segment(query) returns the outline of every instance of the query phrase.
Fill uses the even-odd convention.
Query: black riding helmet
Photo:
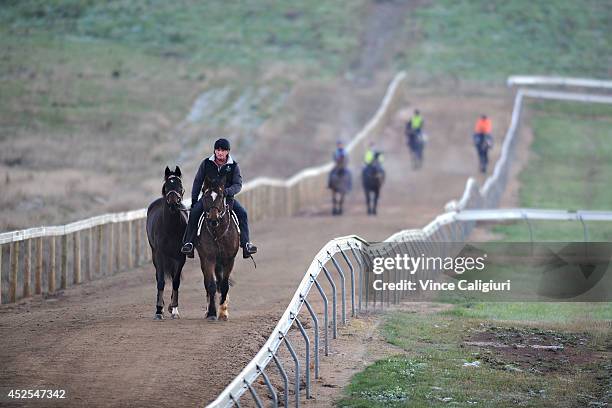
[[[220,138],[215,142],[214,147],[215,150],[220,149],[229,151],[230,149],[230,143],[227,139],[223,138]]]

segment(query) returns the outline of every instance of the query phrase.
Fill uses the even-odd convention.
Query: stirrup
[[[257,253],[257,247],[251,243],[249,242],[245,244],[243,248],[243,258],[248,258],[252,255]]]
[[[194,247],[193,243],[189,242],[187,242],[182,246],[181,251],[183,253],[189,255],[189,254],[193,254]]]

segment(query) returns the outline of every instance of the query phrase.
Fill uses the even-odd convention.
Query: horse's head
[[[171,171],[167,166],[165,170],[164,183],[162,189],[162,193],[169,207],[173,210],[179,210],[182,202],[184,191],[181,178],[181,172],[180,168],[176,165],[175,172]]]
[[[225,190],[226,176],[213,179],[206,178],[204,182],[203,191],[203,205],[206,222],[210,224],[213,227],[217,227],[227,211],[227,205],[225,199]]]

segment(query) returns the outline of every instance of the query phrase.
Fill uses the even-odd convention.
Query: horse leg
[[[173,288],[171,302],[169,307],[169,311],[173,319],[180,318],[179,310],[178,307],[179,289],[182,270],[184,263],[184,261],[177,263],[177,268],[175,269],[172,282]]]
[[[367,214],[370,214],[370,200],[369,191],[364,186],[365,200],[366,200]]]
[[[379,194],[379,189],[377,188],[373,190],[373,203],[372,214],[375,215],[377,214],[377,205]]]
[[[229,298],[228,294],[229,288],[229,276],[233,267],[234,259],[232,258],[224,265],[219,267],[222,272],[222,276],[218,276],[220,284],[220,291],[221,295],[220,304],[219,319],[226,321],[228,320],[229,314],[228,310],[229,304]]]
[[[157,292],[156,311],[154,319],[157,320],[163,320],[163,308],[164,304],[163,297],[163,293],[165,285],[165,278],[163,269],[164,265],[163,260],[159,259],[155,259],[158,256],[154,256],[154,263],[156,271]]]
[[[336,215],[337,213],[337,212],[336,205],[337,207],[336,193],[335,191],[332,191],[332,215]]]
[[[214,262],[209,261],[206,259],[201,259],[201,267],[204,277],[204,283],[206,290],[207,294],[208,306],[206,319],[211,320],[217,320],[216,299],[216,295],[217,289],[216,282],[214,274]]]

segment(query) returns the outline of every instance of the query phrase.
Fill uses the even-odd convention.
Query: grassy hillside
[[[119,1],[56,0],[52,1],[3,1],[0,11],[0,178],[5,193],[0,201],[0,230],[63,222],[110,211],[119,211],[143,207],[159,192],[159,177],[165,165],[180,164],[189,179],[193,168],[209,150],[211,141],[221,136],[230,137],[245,155],[257,142],[257,129],[270,118],[277,120],[269,126],[275,133],[262,135],[271,140],[291,132],[297,139],[307,141],[299,125],[304,121],[333,125],[338,115],[331,111],[321,114],[304,109],[304,104],[319,106],[321,100],[328,100],[359,49],[365,0],[328,2],[321,0],[293,3],[270,1]],[[367,103],[357,102],[359,122],[373,108],[368,105],[381,97],[369,95]],[[293,88],[313,82],[319,86],[311,92]],[[120,190],[121,195],[111,196],[109,190]],[[191,110],[196,97],[200,103]],[[299,162],[299,168],[311,163]]]
[[[110,128],[112,134],[124,136],[146,112],[161,111],[173,122],[185,114],[194,96],[194,87],[204,87],[206,80],[225,74],[237,82],[246,75],[251,82],[273,65],[287,64],[285,68],[274,73],[274,77],[290,77],[293,69],[316,76],[337,74],[346,68],[358,45],[361,2],[314,2],[291,4],[273,2],[124,1],[98,2],[83,0],[59,0],[55,1],[5,1],[0,11],[0,44],[2,62],[0,72],[3,101],[0,109],[1,137],[11,136],[11,130],[32,126],[64,132],[83,129],[78,126]]]
[[[423,75],[454,76],[460,79],[499,81],[512,74],[567,75],[608,78],[612,75],[612,10],[608,0],[586,0],[577,2],[570,0],[540,1],[520,0],[469,0],[463,1],[441,0],[422,8],[408,19],[407,25],[417,28],[421,42],[414,52],[409,51],[400,64],[419,71]]]
[[[173,2],[149,0],[99,2],[89,0],[5,1],[0,14],[0,22],[11,35],[29,35],[36,31],[62,37],[67,41],[104,42],[123,45],[153,55],[191,61],[210,67],[238,67],[255,68],[271,60],[304,63],[318,70],[325,70],[336,73],[344,68],[358,45],[359,22],[363,0],[329,2],[318,0],[306,2],[250,1],[231,2],[182,0]]]

